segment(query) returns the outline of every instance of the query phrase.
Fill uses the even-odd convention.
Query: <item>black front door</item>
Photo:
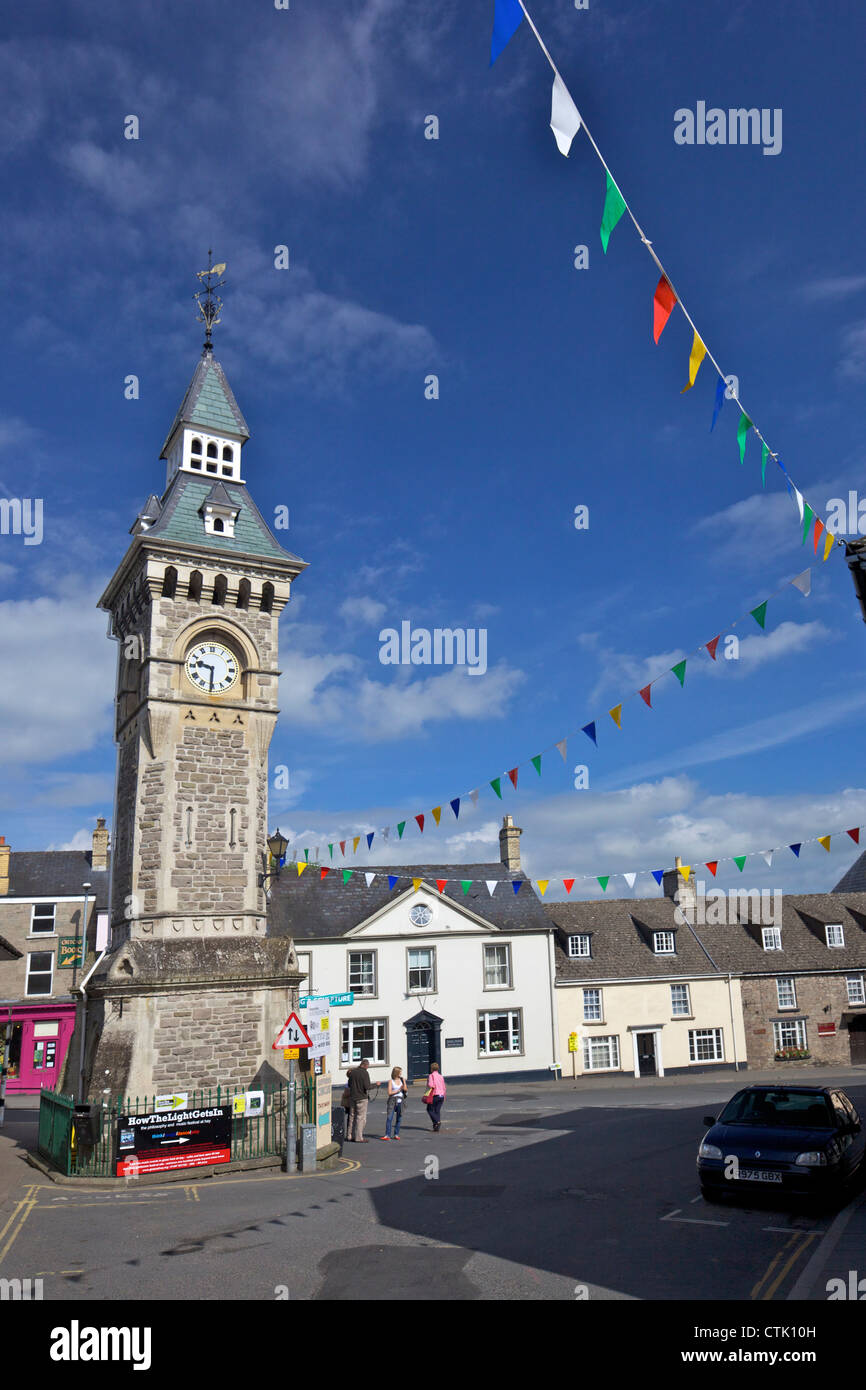
[[[440,1049],[440,1035],[441,1021],[433,1016],[418,1016],[406,1023],[408,1074],[407,1079],[409,1083],[418,1078],[426,1079],[429,1074],[431,1065],[434,1061],[441,1066]]]
[[[656,1075],[655,1040],[653,1033],[639,1033],[637,1037],[637,1042],[640,1076]]]
[[[866,1016],[859,1016],[850,1020],[849,1025],[850,1061],[856,1064],[866,1064]]]

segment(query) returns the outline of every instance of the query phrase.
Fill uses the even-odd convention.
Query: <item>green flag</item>
[[[495,778],[491,780],[490,784],[499,799],[502,799],[501,788],[501,778]]]
[[[751,616],[753,616],[760,627],[765,630],[766,613],[767,607],[767,601],[765,601],[754,610],[750,610]]]
[[[625,201],[608,171],[606,171],[606,194],[600,233],[604,252],[606,253],[610,236],[615,227],[626,209]]]
[[[539,776],[541,775],[541,755],[538,755],[531,758],[531,762]]]
[[[342,872],[344,885],[348,882],[354,871],[347,869],[343,869]]]
[[[472,884],[473,880],[461,880],[461,885],[465,896],[469,889]]]
[[[404,821],[397,824],[398,834],[398,839],[401,839],[405,826],[406,822]]]
[[[749,431],[753,426],[752,421],[742,411],[737,430],[737,437],[739,448],[741,465],[743,465],[746,445],[746,437]]]
[[[733,861],[737,866],[739,871],[742,873],[747,856],[743,855],[744,856],[734,856]]]
[[[805,544],[810,527],[814,516],[814,512],[808,503],[804,503],[804,517],[803,534],[801,544]]]
[[[310,849],[306,848],[304,850],[305,862],[309,863],[309,850]]]
[[[762,487],[765,487],[766,483],[766,464],[769,453],[769,449],[765,442],[762,445],[762,459],[761,463],[762,479]]]
[[[330,858],[333,859],[333,845],[332,843],[328,845]]]
[[[609,875],[607,876],[597,876],[597,880],[600,884],[604,893],[606,889],[609,882]]]
[[[676,675],[682,687],[684,686],[684,680],[687,662],[688,660],[684,659],[671,668],[672,672]]]

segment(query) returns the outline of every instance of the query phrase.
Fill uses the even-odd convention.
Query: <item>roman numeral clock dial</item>
[[[221,643],[208,641],[199,643],[190,649],[185,660],[185,672],[188,680],[199,692],[209,695],[217,695],[224,694],[235,685],[239,676],[239,663],[231,650]]]

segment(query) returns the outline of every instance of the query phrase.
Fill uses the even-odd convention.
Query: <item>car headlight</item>
[[[799,1154],[795,1159],[796,1165],[811,1166],[826,1166],[828,1161],[826,1154],[821,1151],[808,1151]]]
[[[721,1159],[724,1157],[721,1149],[713,1144],[709,1144],[705,1141],[700,1144],[698,1158]]]

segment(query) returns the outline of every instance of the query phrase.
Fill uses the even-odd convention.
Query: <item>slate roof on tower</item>
[[[853,863],[831,891],[835,893],[850,892],[866,892],[866,851],[863,851]]]
[[[222,368],[209,351],[205,351],[198,363],[192,380],[165,441],[160,457],[165,457],[168,446],[178,426],[183,423],[221,434],[227,433],[249,439],[249,431]]]
[[[233,534],[205,535],[200,512],[205,500],[212,500],[213,482],[211,478],[198,478],[180,470],[174,477],[164,497],[159,516],[146,532],[147,536],[200,547],[205,544],[212,549],[224,549],[232,553],[293,560],[304,569],[308,564],[278,543],[261,515],[245,485],[231,482],[218,484],[227,495],[229,505],[239,510]]]
[[[522,873],[510,873],[502,862],[475,864],[372,866],[368,869],[355,869],[349,882],[343,885],[342,864],[335,866],[322,881],[317,866],[312,864],[299,878],[294,864],[287,864],[279,879],[271,880],[268,935],[291,936],[296,940],[339,937],[368,919],[386,905],[412,891],[412,877],[419,878],[436,893],[436,879],[450,879],[442,895],[508,933],[529,929],[549,931],[551,925],[530,883]],[[456,876],[474,880],[465,895]],[[387,874],[400,876],[393,889],[389,891]],[[375,872],[376,877],[368,888],[364,872]],[[498,883],[492,897],[484,881]],[[519,880],[522,886],[515,895],[512,883]]]

